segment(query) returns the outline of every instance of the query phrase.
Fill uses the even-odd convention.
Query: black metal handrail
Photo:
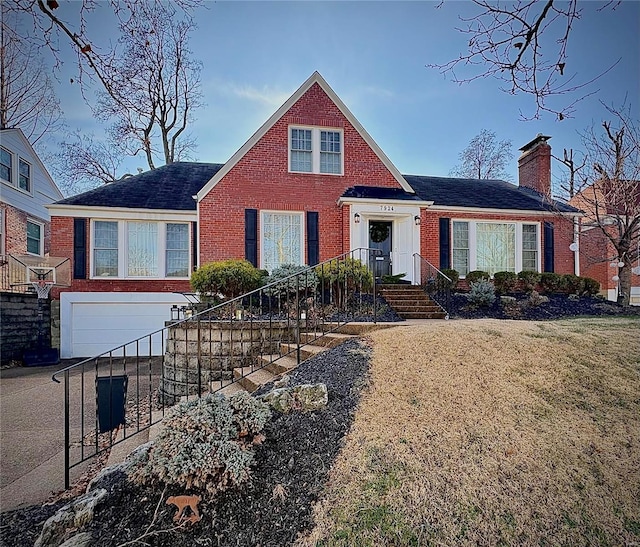
[[[414,253],[414,283],[420,285],[433,301],[437,303],[448,316],[450,305],[451,291],[453,283],[451,279],[418,253]]]
[[[368,319],[376,323],[378,315],[376,287],[370,268],[372,256],[379,254],[380,250],[360,248],[338,256],[242,295],[202,310],[203,304],[191,306],[192,316],[178,321],[167,321],[163,328],[57,371],[51,378],[56,382],[64,381],[65,488],[69,488],[71,470],[83,463],[105,453],[115,445],[149,428],[163,418],[166,409],[182,397],[200,396],[204,393],[220,391],[256,371],[270,366],[286,357],[292,357],[300,364],[304,346],[354,320]]]

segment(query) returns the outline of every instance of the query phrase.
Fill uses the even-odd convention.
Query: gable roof
[[[406,192],[413,193],[413,191],[395,166],[328,84],[316,70],[297,90],[248,140],[224,165],[198,193],[198,200],[202,199],[242,158],[290,109],[314,84],[318,84],[373,151],[401,186]]]
[[[197,193],[224,165],[220,164],[189,162],[175,162],[170,164],[107,184],[90,191],[58,201],[54,205],[68,205],[98,207],[116,207],[138,209],[146,209],[192,211],[197,209],[194,197]]]
[[[408,175],[403,176],[421,199],[435,202],[433,207],[472,208],[571,213],[581,214],[580,210],[558,200],[551,200],[533,190],[525,188],[500,180],[486,180]]]
[[[5,133],[15,133],[23,143],[26,148],[31,154],[31,161],[35,162],[51,186],[55,194],[60,198],[64,197],[62,193],[48,171],[44,164],[23,132],[20,128],[2,128],[0,131],[0,137]]]

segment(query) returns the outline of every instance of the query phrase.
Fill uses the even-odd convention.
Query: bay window
[[[94,277],[137,278],[160,278],[167,277],[188,278],[190,270],[189,223],[169,223],[153,221],[95,221],[93,223],[92,271]]]
[[[538,224],[527,224],[519,222],[460,221],[452,221],[452,266],[463,278],[469,271],[478,270],[485,271],[492,275],[500,271],[518,272],[524,270],[530,270],[539,271],[540,245]]]
[[[261,221],[261,230],[262,268],[270,272],[279,267],[286,264],[303,265],[303,244],[302,213],[262,212]]]

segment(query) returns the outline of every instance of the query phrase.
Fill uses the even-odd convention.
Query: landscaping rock
[[[109,491],[113,489],[114,485],[125,479],[128,473],[141,461],[147,458],[149,450],[153,444],[153,441],[149,441],[133,450],[121,463],[104,468],[89,482],[86,491],[88,493],[99,488]]]
[[[88,524],[93,520],[95,509],[100,502],[107,496],[107,490],[100,488],[78,497],[70,503],[64,506],[55,514],[46,521],[42,531],[35,543],[33,547],[59,547],[64,541],[66,535],[70,529],[77,529]]]
[[[326,384],[321,383],[319,384],[304,384],[296,386],[292,388],[281,388],[275,389],[265,395],[261,396],[263,400],[276,410],[285,413],[298,410],[303,412],[319,410],[326,407],[328,403],[328,393]]]
[[[91,547],[93,544],[93,538],[92,534],[87,532],[83,532],[75,535],[70,538],[59,546],[62,547]]]
[[[516,303],[517,302],[517,298],[516,297],[508,296],[502,296],[501,295],[500,300],[503,305],[512,305]]]

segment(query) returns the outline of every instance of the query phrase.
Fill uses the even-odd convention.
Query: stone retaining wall
[[[11,293],[3,292],[0,296],[0,345],[1,349],[0,360],[2,366],[22,361],[22,357],[25,351],[37,347],[39,322],[38,317],[38,295],[25,293]],[[50,325],[51,318],[50,307],[50,302],[47,300],[44,306],[43,314],[44,328],[44,342],[48,346],[51,342]]]
[[[211,381],[232,379],[234,368],[256,365],[261,355],[278,354],[281,342],[289,342],[295,339],[295,327],[286,321],[187,321],[174,326],[169,326],[163,363],[163,373],[160,385],[160,395],[166,404],[172,404],[178,396],[197,393],[199,381],[203,390],[208,389]]]

